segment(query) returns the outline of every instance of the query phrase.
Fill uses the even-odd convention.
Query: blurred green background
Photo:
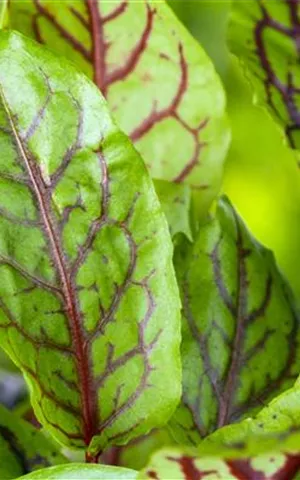
[[[253,105],[253,96],[250,86],[243,76],[236,60],[230,55],[226,46],[226,33],[230,7],[230,0],[170,0],[169,3],[176,13],[191,32],[199,41],[212,59],[221,77],[227,93],[228,107],[232,130],[232,142],[225,168],[223,190],[230,198],[256,238],[274,251],[278,263],[300,300],[300,260],[299,256],[300,234],[300,173],[294,153],[285,146],[281,132],[268,115],[262,108]]]

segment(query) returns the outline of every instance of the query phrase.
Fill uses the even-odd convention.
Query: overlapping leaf
[[[0,476],[1,480],[12,479],[37,469],[59,464],[66,463],[67,459],[62,456],[56,446],[39,431],[35,429],[28,423],[20,419],[0,405]]]
[[[276,267],[273,255],[254,240],[234,210],[225,198],[219,204],[216,216],[201,228],[193,245],[185,243],[175,259],[183,305],[183,334],[182,353],[184,374],[182,402],[171,423],[178,440],[183,443],[199,444],[201,438],[218,428],[237,421],[246,415],[252,415],[260,406],[293,384],[300,370],[299,345],[299,316],[287,287]]]
[[[288,143],[292,148],[300,149],[300,105],[299,101],[300,85],[300,70],[299,63],[300,53],[299,40],[300,18],[300,6],[298,0],[278,0],[274,2],[266,0],[256,0],[245,2],[238,0],[234,0],[232,17],[229,30],[230,38],[230,45],[233,51],[241,61],[249,78],[253,84],[260,104],[267,106],[271,114],[282,127],[287,137]]]
[[[75,464],[65,465],[57,467],[52,467],[20,477],[18,480],[68,480],[66,479],[75,480],[136,480],[137,476],[137,472],[122,468],[110,467],[99,465]]]
[[[218,191],[222,174],[222,167],[229,141],[228,125],[225,113],[225,98],[222,86],[211,62],[203,50],[182,26],[164,1],[146,0],[137,1],[119,0],[108,2],[104,0],[54,1],[50,0],[11,0],[10,5],[11,26],[47,45],[58,53],[69,57],[88,75],[93,78],[108,100],[110,107],[123,130],[129,135],[144,158],[154,178],[169,180],[197,185],[200,195],[205,203],[210,203]]]
[[[124,134],[119,131],[111,120],[105,103],[96,87],[64,60],[60,60],[42,47],[18,34],[0,33],[0,40],[0,296],[0,342],[24,373],[30,388],[35,411],[40,422],[47,426],[60,442],[79,448],[89,445],[94,436],[91,456],[110,443],[121,443],[165,422],[172,412],[180,394],[179,329],[179,299],[172,263],[172,246],[166,223],[152,185],[142,161]]]

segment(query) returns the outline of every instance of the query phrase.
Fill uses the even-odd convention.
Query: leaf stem
[[[90,452],[86,451],[85,455],[85,459],[86,463],[89,463],[98,464],[100,455],[102,454],[102,451],[98,452],[96,455],[92,455]]]

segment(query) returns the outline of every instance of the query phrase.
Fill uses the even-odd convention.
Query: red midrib
[[[106,48],[104,36],[103,24],[101,19],[97,2],[99,0],[86,0],[89,16],[91,29],[92,39],[92,49],[94,72],[94,81],[104,96],[106,96],[107,91],[106,76],[106,61],[105,56]]]
[[[83,434],[85,443],[88,445],[96,432],[97,426],[97,407],[94,393],[91,388],[92,382],[90,372],[88,351],[85,347],[85,340],[83,331],[81,327],[81,316],[77,308],[76,297],[70,276],[67,269],[59,238],[57,236],[56,232],[47,203],[47,193],[41,191],[45,188],[42,177],[39,180],[39,175],[37,171],[37,179],[34,173],[34,168],[38,168],[38,166],[33,166],[28,158],[10,114],[7,107],[6,108],[17,142],[20,152],[23,158],[39,204],[40,210],[45,227],[52,246],[54,259],[61,281],[63,294],[66,306],[66,314],[68,318],[75,352],[76,364],[79,378],[81,394],[81,400],[83,412]]]

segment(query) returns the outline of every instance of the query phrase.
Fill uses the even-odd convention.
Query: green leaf
[[[183,310],[183,337],[182,348],[183,370],[183,390],[182,403],[170,422],[179,443],[199,444],[200,440],[216,429],[239,420],[245,416],[253,415],[263,404],[293,384],[300,370],[299,345],[299,315],[294,305],[291,293],[276,266],[272,253],[260,245],[251,235],[228,201],[224,197],[220,202],[215,216],[201,228],[193,245],[185,243],[175,257],[175,264],[182,296]]]
[[[39,421],[49,429],[58,441],[71,447],[85,448],[93,439],[90,455],[95,455],[109,444],[121,444],[166,422],[176,406],[180,393],[180,343],[179,296],[172,264],[172,242],[151,181],[141,159],[124,134],[119,131],[111,119],[104,101],[96,87],[70,65],[34,42],[16,33],[1,33],[0,38],[0,155],[0,342],[24,374],[29,385],[34,408]]]
[[[183,233],[188,239],[192,241],[191,209],[192,197],[192,193],[191,189],[188,185],[178,184],[161,180],[155,180],[154,183],[156,192],[160,201],[164,213],[167,219],[170,231],[172,237],[175,237],[179,233]]]
[[[122,468],[110,467],[99,465],[75,464],[65,465],[57,467],[52,467],[20,477],[18,480],[58,480],[91,480],[89,479],[98,480],[136,480],[137,476],[137,472]]]
[[[89,76],[93,78],[108,100],[110,107],[122,129],[131,137],[149,167],[152,177],[197,185],[211,202],[220,186],[223,163],[229,143],[229,131],[227,118],[225,114],[225,97],[223,89],[212,63],[204,51],[185,29],[164,1],[144,0],[137,2],[118,0],[111,2],[87,0],[72,1],[27,0],[10,3],[11,23],[12,27],[46,44],[58,53],[71,59]]]
[[[28,423],[18,417],[0,405],[0,476],[1,480],[11,479],[34,470],[49,466],[68,462],[66,458],[62,456],[57,448],[50,439],[47,439],[42,433],[34,428]]]
[[[299,99],[300,76],[299,59],[298,30],[300,23],[300,14],[298,2],[287,0],[279,0],[272,2],[265,0],[254,0],[250,2],[245,2],[238,0],[234,0],[232,15],[229,31],[230,48],[240,60],[247,76],[253,85],[256,93],[255,99],[260,104],[267,107],[269,112],[285,132],[289,146],[295,149],[300,149],[300,122]]]

